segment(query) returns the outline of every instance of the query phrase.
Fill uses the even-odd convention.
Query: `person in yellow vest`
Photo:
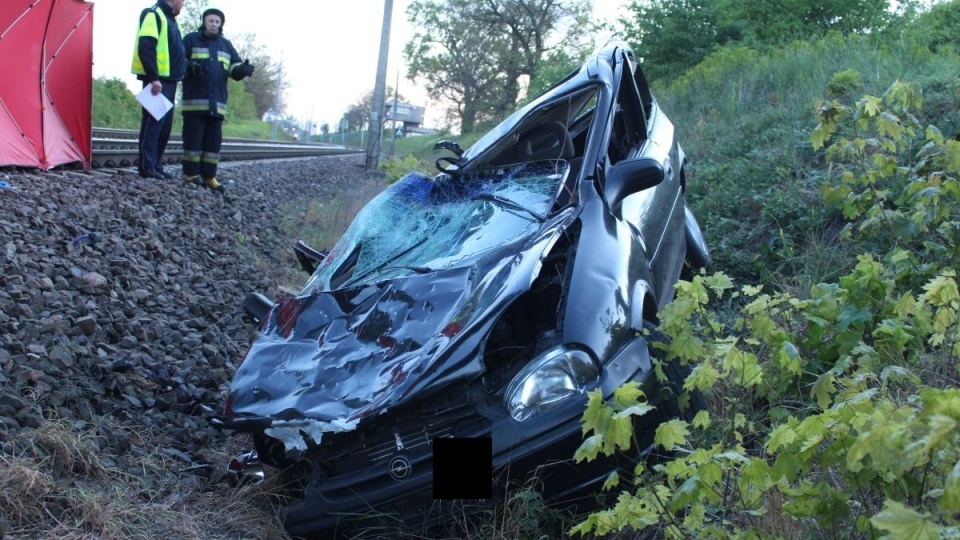
[[[155,5],[145,9],[140,14],[138,31],[133,54],[132,71],[143,84],[144,89],[150,85],[152,94],[156,95],[162,93],[171,103],[175,102],[177,86],[186,74],[187,62],[181,31],[175,19],[184,7],[185,0],[157,0]],[[142,115],[139,137],[138,171],[142,178],[169,179],[174,176],[164,170],[163,157],[172,128],[173,120],[173,108],[158,121],[144,108]]]

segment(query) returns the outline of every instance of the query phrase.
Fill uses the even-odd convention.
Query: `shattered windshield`
[[[565,160],[549,160],[481,171],[439,175],[433,179],[417,172],[409,174],[380,194],[362,209],[344,235],[320,265],[304,289],[304,294],[358,285],[415,273],[423,273],[470,264],[486,252],[527,238],[538,230],[550,208],[568,165]]]

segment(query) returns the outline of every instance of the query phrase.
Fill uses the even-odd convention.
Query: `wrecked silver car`
[[[538,474],[548,501],[567,501],[597,488],[609,471],[571,466],[572,457],[582,438],[580,421],[588,390],[601,389],[607,396],[627,381],[637,381],[659,413],[643,416],[637,434],[647,443],[658,423],[679,413],[680,378],[676,369],[667,384],[656,381],[652,361],[661,351],[650,349],[644,329],[656,326],[658,310],[671,300],[682,269],[708,265],[711,259],[699,227],[685,202],[685,158],[669,119],[661,112],[629,47],[613,43],[463,152],[454,142],[439,144],[454,154],[438,160],[439,175],[407,174],[368,204],[329,253],[298,246],[297,255],[312,275],[296,297],[261,305],[262,330],[233,379],[223,420],[227,427],[252,434],[258,460],[286,475],[291,489],[279,510],[291,535],[348,527],[348,518],[373,512],[407,522],[443,519],[444,504],[435,499],[435,443],[445,439],[488,440],[494,480],[490,498],[496,499],[507,482]],[[463,469],[479,466],[464,457]]]

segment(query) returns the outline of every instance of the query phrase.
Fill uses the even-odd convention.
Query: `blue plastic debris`
[[[0,181],[0,189],[9,189],[12,187],[10,183],[6,181]]]
[[[75,246],[80,243],[87,244],[93,244],[99,241],[103,237],[102,233],[98,232],[89,232],[80,235],[76,237],[70,242],[71,246]]]

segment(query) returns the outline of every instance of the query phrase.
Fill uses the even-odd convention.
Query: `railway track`
[[[360,149],[321,143],[294,143],[235,138],[224,138],[220,155],[220,162],[243,160],[275,159],[356,154],[364,152]],[[92,168],[111,168],[130,167],[135,165],[138,157],[138,131],[95,127],[92,131]],[[182,154],[182,141],[179,135],[172,134],[164,156],[169,164],[179,164]]]

